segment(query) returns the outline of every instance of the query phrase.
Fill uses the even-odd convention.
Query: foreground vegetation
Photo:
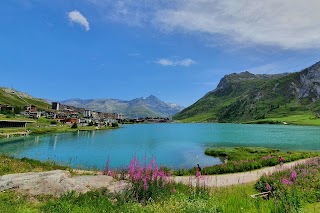
[[[276,172],[271,175],[262,176],[255,186],[260,192],[267,191],[271,191],[272,195],[277,198],[282,197],[286,197],[289,203],[288,205],[292,205],[296,208],[300,206],[303,202],[313,203],[320,202],[320,157],[314,158],[303,164],[298,165],[290,169]]]
[[[206,149],[205,154],[211,156],[216,157],[220,157],[223,162],[225,163],[202,168],[202,174],[210,175],[215,174],[233,173],[238,172],[243,172],[270,166],[274,166],[279,164],[278,156],[281,155],[285,162],[289,162],[312,157],[319,156],[320,153],[316,152],[301,152],[297,151],[291,152],[286,152],[275,149],[270,149],[259,147],[238,147],[236,148],[210,148]],[[196,171],[196,167],[191,169],[182,169],[178,170],[173,174],[180,175],[193,175]]]
[[[135,157],[130,163],[128,168],[129,176],[127,180],[131,182],[132,187],[125,190],[119,193],[110,193],[105,189],[89,192],[85,194],[69,193],[59,198],[55,198],[51,196],[40,196],[32,197],[11,191],[0,192],[0,210],[5,209],[7,213],[14,212],[124,212],[213,212],[296,212],[300,211],[307,212],[317,212],[317,208],[318,203],[314,203],[318,199],[309,199],[315,197],[311,194],[319,193],[319,188],[311,191],[309,182],[313,183],[312,187],[319,185],[320,173],[309,169],[310,165],[302,168],[311,173],[308,177],[308,181],[301,179],[304,184],[300,185],[300,189],[304,194],[288,191],[286,190],[293,188],[293,184],[279,187],[280,182],[277,182],[280,176],[287,178],[292,175],[292,172],[284,171],[274,176],[263,177],[258,183],[254,183],[228,187],[214,188],[199,185],[193,187],[172,182],[169,180],[170,174],[159,168],[153,159],[148,163],[139,162]],[[259,192],[256,190],[265,191],[267,180],[272,188],[273,193],[269,200],[259,197],[254,199],[249,196]],[[50,169],[46,163],[21,160],[21,167],[27,167],[31,165],[38,165],[34,168],[45,170]],[[297,172],[296,181],[301,180],[300,174],[296,168]],[[6,164],[16,163],[20,160],[14,159]],[[276,196],[282,192],[284,196]],[[115,172],[108,169],[108,173]],[[1,161],[7,159],[2,157]]]

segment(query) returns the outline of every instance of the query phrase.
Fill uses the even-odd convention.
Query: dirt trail
[[[214,175],[203,175],[199,178],[198,178],[194,176],[177,176],[173,178],[175,182],[180,182],[186,184],[192,184],[194,187],[198,182],[200,185],[204,185],[209,187],[213,187],[226,186],[247,183],[255,181],[256,181],[264,174],[271,174],[277,171],[279,171],[290,168],[298,164],[301,164],[311,159],[302,159],[304,160],[293,161],[295,162],[285,163],[281,168],[279,165],[271,167],[267,167],[257,170],[250,171],[246,172],[228,174]]]

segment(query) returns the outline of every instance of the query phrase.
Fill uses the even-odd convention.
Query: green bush
[[[118,123],[112,123],[112,127],[118,127],[119,126]]]
[[[73,129],[79,128],[78,127],[77,123],[72,123],[74,124],[70,127]]]
[[[51,126],[52,125],[56,125],[58,122],[55,120],[51,120],[53,121],[50,121]]]

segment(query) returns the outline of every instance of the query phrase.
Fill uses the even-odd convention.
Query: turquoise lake
[[[30,136],[22,138],[12,139],[8,142],[0,144],[0,154],[4,153],[10,155],[17,157],[27,157],[42,160],[52,160],[75,167],[88,168],[94,168],[103,169],[109,156],[111,167],[122,167],[128,164],[131,158],[135,155],[141,159],[155,157],[159,165],[163,165],[174,168],[189,168],[194,166],[198,163],[202,166],[211,165],[220,163],[220,159],[207,156],[204,155],[204,150],[208,147],[226,147],[249,146],[257,146],[287,150],[315,150],[320,151],[320,128],[307,126],[269,125],[225,124],[148,124],[124,125],[119,129],[107,131],[84,131],[36,136]]]

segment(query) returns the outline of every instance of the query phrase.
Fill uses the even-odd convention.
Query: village
[[[18,114],[23,117],[33,119],[46,118],[52,120],[52,124],[54,125],[58,122],[66,124],[70,126],[76,124],[79,126],[96,126],[100,127],[107,126],[114,126],[120,123],[167,123],[173,121],[169,118],[155,117],[133,118],[125,118],[125,115],[121,113],[109,113],[89,110],[83,108],[79,108],[72,106],[65,105],[58,102],[52,102],[51,109],[43,110],[34,105],[28,105],[21,109],[8,105],[0,104],[0,112],[5,112],[14,114]],[[21,127],[26,125],[18,122],[11,122],[10,123],[2,121],[0,127]]]
[[[37,119],[44,117],[53,121],[58,122],[64,123],[69,125],[73,125],[75,123],[80,126],[88,126],[92,125],[99,126],[111,126],[116,123],[120,123],[124,121],[124,114],[116,113],[111,113],[99,112],[71,106],[64,105],[57,102],[52,102],[51,109],[45,110],[39,110],[36,106],[32,105],[25,106],[22,111],[13,107],[9,105],[0,104],[0,111],[5,112],[16,113],[14,114],[20,113],[20,115],[26,117],[26,118]]]

